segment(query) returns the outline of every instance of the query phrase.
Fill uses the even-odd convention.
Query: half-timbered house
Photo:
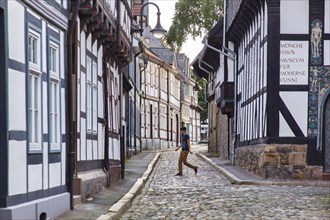
[[[110,184],[117,182],[123,175],[126,147],[126,130],[127,94],[131,87],[128,81],[128,64],[131,59],[131,1],[123,0],[119,1],[103,0],[86,0],[80,2],[76,28],[73,38],[73,46],[74,50],[72,61],[75,66],[73,75],[77,76],[73,86],[76,96],[75,103],[77,107],[73,118],[73,122],[77,140],[76,145],[74,175],[74,194],[81,195],[82,201],[98,192]]]
[[[322,178],[322,172],[329,173],[329,164],[328,123],[327,119],[330,78],[329,58],[330,0],[295,1],[277,0],[252,1],[241,0],[239,1],[225,1],[224,33],[225,45],[211,49],[223,55],[224,65],[223,76],[231,75],[234,80],[234,92],[224,91],[224,95],[234,93],[234,101],[235,105],[232,131],[233,135],[232,144],[233,162],[238,165],[265,177],[298,178]]]
[[[0,91],[1,108],[0,113],[1,122],[0,132],[0,219],[41,219],[52,218],[64,212],[70,208],[70,197],[66,185],[66,156],[67,148],[66,105],[65,98],[67,80],[66,69],[67,62],[65,58],[66,32],[68,28],[68,1],[47,1],[23,0],[21,1],[0,1],[0,42],[1,46],[0,59]]]

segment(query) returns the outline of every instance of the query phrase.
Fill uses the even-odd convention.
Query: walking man
[[[182,127],[179,132],[183,135],[182,138],[181,146],[178,147],[174,150],[176,151],[180,148],[182,148],[182,150],[180,154],[178,165],[178,168],[179,172],[175,175],[178,176],[182,176],[182,163],[187,166],[194,169],[196,175],[197,173],[197,166],[194,166],[187,162],[187,159],[188,153],[192,153],[190,150],[190,143],[189,136],[186,132],[186,127]]]

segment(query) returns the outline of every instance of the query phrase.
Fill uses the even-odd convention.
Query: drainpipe
[[[205,41],[205,46],[221,54],[234,61],[234,133],[234,141],[231,154],[232,154],[231,157],[232,165],[235,165],[235,155],[234,157],[235,150],[237,143],[237,104],[236,106],[237,98],[237,57],[236,53],[223,45],[222,48],[222,50],[220,50],[208,44],[208,39],[206,36]],[[226,50],[227,52],[227,53],[225,52]]]
[[[67,54],[68,65],[68,69],[66,77],[67,77],[67,90],[66,88],[67,100],[66,107],[67,111],[66,118],[67,123],[66,123],[68,135],[68,161],[67,165],[68,173],[68,190],[70,193],[70,207],[71,211],[74,207],[73,200],[73,183],[75,152],[75,147],[74,142],[75,144],[73,117],[74,117],[73,112],[73,105],[72,107],[73,101],[73,82],[72,78],[73,74],[73,51],[72,44],[74,31],[78,14],[79,4],[80,6],[80,1],[75,1],[73,11],[71,15],[71,19],[69,20],[69,24],[67,38],[67,48],[68,56]]]
[[[135,85],[134,90],[134,120],[135,118],[134,127],[134,142],[135,154],[137,154],[136,147],[137,142],[136,139],[136,132],[137,132],[136,128],[137,128],[136,120],[137,114],[136,116],[137,95],[136,97],[137,89],[137,79],[136,75],[137,70],[136,66],[137,62],[136,64],[136,58],[142,53],[143,49],[142,47],[142,49],[140,48],[140,51],[136,54],[134,56],[134,81]],[[141,151],[141,144],[140,146],[140,153]],[[140,47],[140,43],[139,46]]]
[[[108,88],[108,84],[107,61],[107,57],[104,57],[103,60],[103,72],[104,92],[104,107],[105,129],[105,133],[104,138],[105,136],[104,143],[104,155],[103,168],[106,174],[107,178],[107,186],[110,186],[109,164],[109,120],[108,113],[109,109],[108,108],[109,104]]]

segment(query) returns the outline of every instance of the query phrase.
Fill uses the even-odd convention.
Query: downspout
[[[104,105],[105,125],[105,133],[104,138],[105,136],[104,143],[104,153],[103,168],[105,173],[107,177],[107,187],[111,186],[110,185],[109,165],[109,119],[108,115],[109,109],[108,110],[109,103],[108,89],[107,62],[107,57],[104,57],[103,60],[103,72],[104,92]]]
[[[146,64],[145,67],[141,70],[140,71],[140,84],[142,90],[142,73],[146,70],[147,66]],[[142,152],[142,128],[140,131],[140,152]],[[144,102],[144,110],[145,108],[145,97],[146,93],[145,92],[147,91],[144,91],[144,96],[142,97]],[[142,121],[142,117],[140,113],[140,122]],[[142,103],[141,97],[140,96],[140,106]],[[145,117],[145,112],[144,114],[144,119]],[[144,126],[145,128],[145,123]],[[146,130],[145,131],[146,133]]]
[[[234,61],[234,133],[234,141],[231,154],[232,160],[232,165],[235,165],[235,155],[234,157],[235,150],[237,143],[237,104],[236,106],[237,98],[237,69],[237,56],[235,52],[224,46],[221,47],[223,47],[222,49],[224,50],[220,50],[208,44],[208,40],[206,36],[205,45],[205,46],[221,54]],[[225,50],[229,52],[228,53],[224,52]]]
[[[124,135],[123,137],[125,130],[121,127],[123,126],[122,121],[122,112],[123,92],[123,88],[122,84],[123,84],[122,68],[119,64],[118,66],[119,82],[120,101],[119,108],[119,117],[120,115],[119,121],[120,141],[120,151],[121,171],[121,176],[122,180],[124,178],[125,170],[125,144]],[[117,44],[119,47],[120,37],[120,30],[121,10],[121,1],[118,1],[117,4]]]
[[[137,97],[136,92],[137,94],[137,79],[136,75],[137,70],[136,65],[137,65],[136,60],[137,57],[141,54],[143,49],[138,52],[138,53],[134,55],[134,81],[135,85],[134,90],[134,117],[135,121],[134,126],[134,144],[135,154],[137,154],[136,147],[137,142],[136,139],[137,126],[136,121],[137,116],[136,113]],[[141,151],[141,144],[140,146],[140,153]]]
[[[70,207],[71,211],[74,207],[73,200],[73,183],[75,152],[75,138],[74,133],[75,135],[73,120],[74,115],[73,114],[73,84],[73,50],[72,45],[73,39],[72,39],[77,19],[79,6],[80,6],[80,1],[75,1],[73,11],[71,15],[71,19],[69,20],[69,24],[67,38],[67,51],[68,69],[66,77],[67,77],[67,87],[66,91],[67,99],[66,107],[67,111],[66,118],[67,123],[66,123],[68,134],[68,161],[67,165],[68,173],[68,178],[67,182],[68,186],[68,190],[70,194]]]

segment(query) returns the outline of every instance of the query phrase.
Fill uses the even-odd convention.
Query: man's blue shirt
[[[188,142],[187,142],[189,139],[190,138],[188,134],[187,133],[183,135],[182,140],[181,147],[182,145],[182,151],[189,151],[188,144]]]

